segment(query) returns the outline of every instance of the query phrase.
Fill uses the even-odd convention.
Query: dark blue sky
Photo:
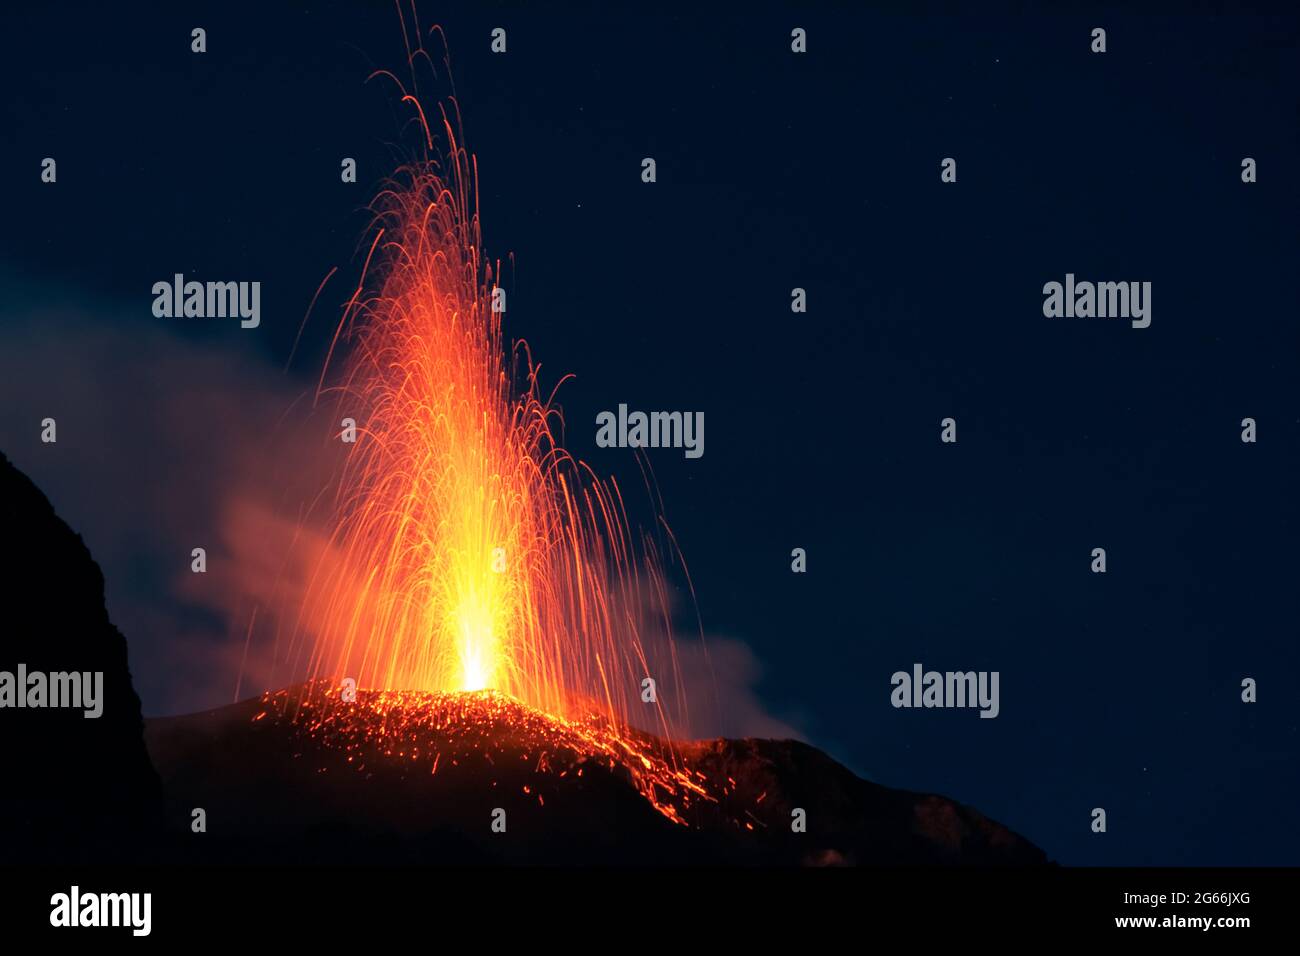
[[[767,710],[872,780],[945,793],[1010,825],[1068,864],[1290,864],[1297,861],[1297,477],[1300,460],[1296,17],[1135,17],[1109,11],[1058,17],[891,16],[834,9],[610,13],[598,7],[449,9],[423,4],[422,22],[446,27],[469,148],[478,156],[484,238],[492,256],[514,255],[506,333],[527,338],[548,379],[575,372],[561,392],[571,450],[631,487],[639,476],[629,452],[595,448],[595,413],[618,406],[705,412],[706,455],[651,452],[668,519],[691,568],[705,633],[744,641],[764,668],[757,690]],[[401,35],[392,5],[216,3],[146,12],[72,4],[5,16],[2,277],[14,286],[2,316],[68,297],[141,330],[152,327],[150,285],[173,274],[263,281],[261,330],[207,326],[179,331],[203,348],[229,337],[282,367],[314,291],[330,267],[353,268],[370,188],[389,169],[402,117],[387,87],[362,82],[373,66],[400,67]],[[1001,672],[1001,715],[891,708],[889,676],[912,666]],[[1152,324],[1043,317],[1041,287],[1065,277],[1152,282]],[[22,428],[27,446],[5,448],[74,520],[85,476],[39,463],[34,431]],[[151,643],[164,638],[127,632],[147,713],[168,709]],[[319,370],[329,321],[311,324],[287,381],[305,389]],[[150,599],[154,571],[126,555],[104,565]],[[133,484],[139,496],[168,483],[165,454]],[[339,183],[340,157],[359,159],[360,185]],[[37,181],[42,157],[59,159],[56,188]],[[333,317],[347,285],[328,286],[319,308]],[[789,53],[791,27],[808,29],[808,55]],[[958,419],[958,445],[939,443],[939,420]],[[506,27],[510,52],[490,54],[489,31]],[[1108,29],[1108,53],[1089,53],[1091,27]],[[808,549],[808,574],[790,573],[791,548]],[[193,26],[207,29],[209,53],[189,53]],[[940,184],[939,161],[957,158],[958,183]],[[1092,548],[1107,548],[1108,574],[1089,573]],[[790,313],[793,286],[808,289],[808,314]],[[1244,416],[1258,419],[1258,444],[1238,440]],[[1239,701],[1244,676],[1259,680],[1258,704]],[[640,182],[642,157],[657,159],[658,183]],[[1244,156],[1258,160],[1259,182],[1240,182]],[[1103,806],[1108,833],[1090,833],[1090,810]],[[111,389],[144,387],[110,371]]]

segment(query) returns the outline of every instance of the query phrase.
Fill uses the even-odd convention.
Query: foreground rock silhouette
[[[0,631],[0,671],[15,673],[21,663],[29,673],[103,672],[103,715],[88,720],[78,708],[0,708],[0,749],[6,770],[0,781],[0,862],[95,861],[138,852],[153,839],[161,819],[161,789],[143,744],[141,707],[128,671],[126,639],[109,619],[105,606],[103,577],[80,536],[58,518],[46,497],[4,457],[0,455],[0,600],[5,625]]]

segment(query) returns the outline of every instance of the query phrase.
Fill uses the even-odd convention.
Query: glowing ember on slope
[[[702,772],[681,767],[669,745],[650,735],[619,727],[602,714],[590,713],[582,719],[570,719],[540,712],[502,693],[492,691],[441,693],[410,691],[360,691],[355,702],[343,703],[329,682],[316,681],[302,687],[266,694],[254,721],[286,721],[321,746],[347,753],[349,763],[360,773],[381,763],[409,762],[419,772],[446,773],[455,768],[473,769],[521,751],[515,759],[527,759],[535,775],[580,776],[592,760],[612,771],[623,770],[639,792],[655,809],[672,821],[684,825],[691,806],[717,800],[709,794],[712,784]],[[541,792],[536,793],[540,805],[546,805]]]

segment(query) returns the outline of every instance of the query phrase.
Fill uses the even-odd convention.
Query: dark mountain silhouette
[[[50,503],[31,481],[0,454],[0,602],[5,622],[0,634],[0,671],[16,675],[20,664],[30,673],[103,672],[103,715],[87,720],[82,709],[0,707],[0,747],[6,770],[0,783],[0,860],[94,860],[142,848],[161,821],[161,789],[143,743],[141,705],[129,676],[126,640],[109,619],[105,606],[103,576],[80,537],[57,517]]]
[[[209,712],[143,722],[127,666],[125,639],[107,618],[101,574],[84,546],[30,481],[0,457],[0,505],[7,532],[0,546],[0,594],[9,625],[0,637],[0,670],[104,671],[104,714],[94,721],[75,710],[0,709],[0,742],[9,771],[0,792],[0,860],[310,863],[895,864],[1043,864],[1043,852],[1002,826],[946,798],[885,788],[859,778],[825,754],[799,741],[705,740],[670,748],[652,736],[631,731],[609,734],[550,718],[501,695],[414,695],[377,707],[374,695],[348,705],[320,704],[309,684]],[[496,809],[505,811],[506,832],[492,832]],[[791,830],[797,809],[807,818],[806,832]],[[202,809],[206,831],[194,832],[195,809]]]

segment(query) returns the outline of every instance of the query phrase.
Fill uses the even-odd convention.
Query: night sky
[[[595,414],[618,407],[705,412],[705,456],[649,450],[665,513],[690,568],[704,633],[734,668],[735,734],[785,726],[879,784],[948,794],[1020,832],[1065,864],[1271,864],[1298,859],[1297,467],[1300,461],[1297,17],[1133,17],[1109,10],[1033,18],[886,15],[822,8],[678,12],[421,4],[421,25],[445,27],[468,147],[477,156],[485,247],[506,263],[507,337],[527,339],[549,385],[573,372],[561,391],[568,449],[635,491],[641,476],[631,451],[595,447]],[[222,3],[156,8],[68,4],[4,14],[0,234],[0,448],[35,479],[100,560],[148,716],[229,703],[245,619],[193,600],[173,583],[214,510],[238,435],[270,435],[287,402],[312,390],[341,304],[351,291],[372,188],[393,168],[406,114],[371,69],[403,70],[401,28],[393,5]],[[189,278],[262,281],[262,324],[154,319],[150,286],[180,271]],[[931,669],[1000,671],[1001,715],[890,707],[890,674],[919,662]],[[1082,279],[1152,282],[1152,323],[1043,317],[1042,286],[1070,272]],[[335,266],[291,365],[289,354],[317,286]],[[655,512],[645,493],[629,496],[634,519],[652,526]],[[59,445],[41,445],[38,421],[58,417]],[[358,159],[359,184],[340,183],[342,157]],[[958,444],[939,442],[941,418],[957,419]],[[44,156],[58,159],[58,183],[40,183]],[[808,54],[790,52],[793,27],[808,30]],[[957,158],[958,182],[940,183],[942,158]],[[807,289],[808,313],[791,313],[791,288]],[[1090,573],[1092,548],[1107,549],[1107,574]],[[1094,26],[1107,28],[1107,53],[1088,50]],[[194,26],[207,29],[208,53],[190,53]],[[1242,157],[1257,159],[1258,183],[1241,182]],[[1241,702],[1242,678],[1258,680],[1258,703]],[[791,573],[793,547],[807,549],[808,573]],[[1239,440],[1245,416],[1258,420],[1258,443]],[[1092,808],[1107,809],[1107,833],[1090,832]],[[641,158],[656,158],[658,182],[641,182]],[[507,29],[508,53],[488,49],[496,26]]]

